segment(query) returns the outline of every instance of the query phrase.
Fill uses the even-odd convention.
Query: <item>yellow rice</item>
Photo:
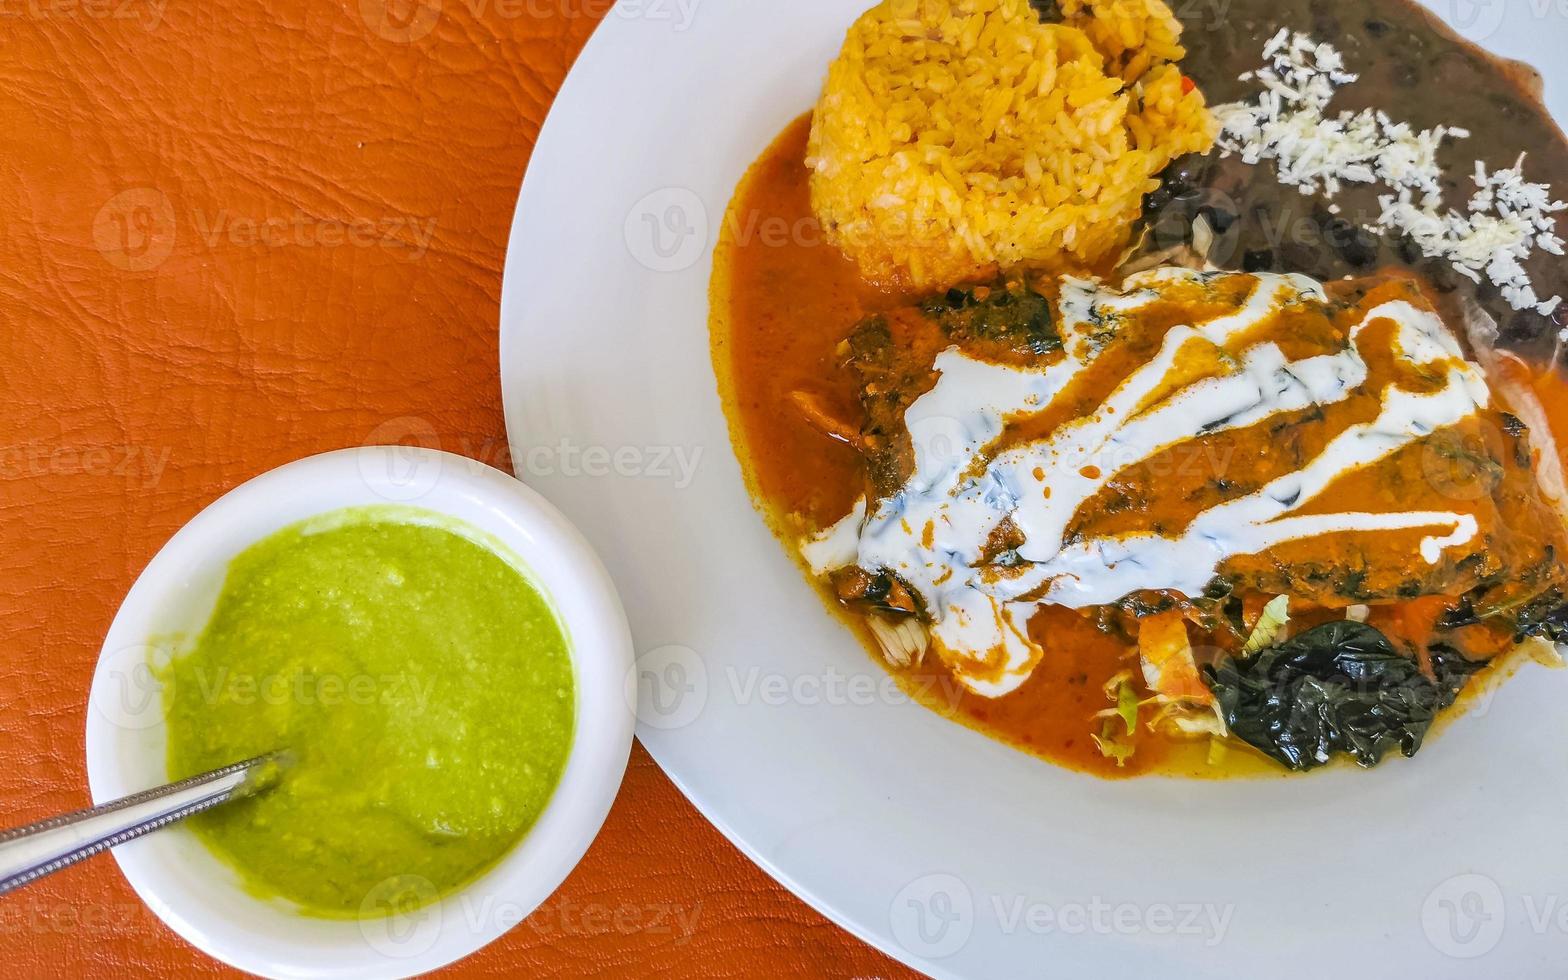
[[[1096,268],[1125,249],[1144,194],[1158,186],[1154,178],[1175,156],[1209,148],[1217,130],[1199,91],[1182,91],[1180,26],[1162,0],[1061,0],[1062,24],[1043,24],[1025,0],[884,0],[856,21],[831,67],[813,122],[808,155],[812,204],[828,239],[844,250],[872,280],[922,287],[945,286],[1019,265],[1053,271]]]

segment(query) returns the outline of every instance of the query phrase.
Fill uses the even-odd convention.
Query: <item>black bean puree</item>
[[[1490,171],[1513,166],[1523,150],[1525,179],[1552,184],[1554,198],[1568,198],[1568,144],[1539,101],[1539,77],[1527,66],[1498,59],[1461,39],[1427,11],[1403,0],[1173,0],[1171,7],[1184,24],[1184,72],[1198,83],[1211,105],[1255,97],[1258,86],[1237,77],[1262,65],[1262,46],[1282,27],[1303,31],[1338,48],[1357,81],[1339,89],[1327,113],[1373,107],[1420,130],[1441,125],[1469,129],[1470,138],[1445,140],[1440,152],[1445,206],[1462,211],[1475,191],[1474,162],[1480,158]],[[1217,151],[1176,161],[1148,202],[1152,248],[1172,244],[1188,234],[1193,218],[1204,213],[1217,234],[1210,260],[1225,268],[1303,273],[1322,280],[1365,274],[1389,266],[1415,269],[1446,296],[1445,305],[1471,294],[1498,320],[1501,345],[1539,363],[1555,356],[1558,332],[1568,321],[1568,301],[1550,316],[1512,309],[1491,284],[1476,285],[1441,260],[1427,259],[1403,237],[1366,231],[1380,213],[1377,196],[1391,192],[1381,185],[1345,184],[1332,200],[1279,184],[1272,160],[1249,166],[1237,156],[1221,159]],[[1568,260],[1537,249],[1525,264],[1538,297],[1568,296]]]

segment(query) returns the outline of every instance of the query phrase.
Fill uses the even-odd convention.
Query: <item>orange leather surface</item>
[[[102,635],[135,575],[172,533],[221,492],[278,464],[319,451],[434,432],[439,446],[507,467],[497,366],[497,312],[504,252],[519,179],[549,101],[609,0],[279,0],[177,4],[162,0],[0,0],[0,600],[0,824],[23,823],[87,803],[83,758],[84,699]],[[908,973],[843,933],[766,878],[705,823],[639,748],[612,816],[584,863],[541,911],[450,976],[875,977]],[[179,940],[140,905],[110,859],[96,859],[0,901],[0,975],[37,977],[210,975],[226,971]]]

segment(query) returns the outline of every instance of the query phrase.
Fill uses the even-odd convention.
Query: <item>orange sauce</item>
[[[1555,449],[1561,462],[1568,468],[1568,380],[1559,370],[1547,369],[1539,372],[1531,379],[1531,385],[1551,424]]]
[[[727,214],[716,258],[712,294],[714,363],[733,438],[755,501],[787,548],[808,528],[833,522],[844,515],[865,487],[861,458],[854,448],[829,440],[807,422],[791,400],[802,389],[858,415],[852,376],[840,369],[839,345],[865,316],[903,305],[911,297],[864,283],[852,263],[822,240],[810,208],[804,157],[810,119],[808,114],[788,127],[746,175]],[[1137,668],[1136,652],[1071,610],[1046,609],[1029,624],[1032,636],[1053,651],[1018,690],[998,700],[973,695],[929,657],[923,667],[894,672],[907,692],[930,709],[1062,765],[1111,777],[1174,769],[1196,775],[1215,774],[1205,763],[1207,743],[1182,744],[1141,737],[1138,751],[1120,769],[1093,745],[1091,716],[1110,704],[1101,688],[1120,670]],[[846,615],[826,589],[817,584],[826,605],[862,638],[870,658],[885,663],[859,617]],[[1266,772],[1270,764],[1248,749],[1230,751],[1231,764]]]
[[[714,362],[732,429],[754,496],[765,503],[778,531],[780,515],[799,514],[819,524],[831,523],[848,511],[861,487],[861,456],[851,447],[830,441],[808,423],[790,401],[792,393],[802,389],[821,396],[830,405],[845,407],[854,418],[858,411],[852,379],[837,368],[836,348],[857,322],[870,313],[900,305],[904,297],[863,283],[852,263],[824,241],[810,207],[804,158],[810,114],[794,122],[751,169],[727,214],[716,258],[711,302],[715,321],[712,336]]]
[[[862,456],[852,445],[828,438],[808,421],[796,394],[803,391],[830,416],[860,418],[853,374],[845,369],[841,344],[864,317],[906,305],[913,297],[863,282],[854,266],[824,240],[810,208],[805,153],[810,114],[792,123],[747,173],[731,205],[717,251],[711,292],[713,360],[733,440],[758,507],[793,556],[799,536],[840,519],[867,488]],[[1044,606],[1030,622],[1030,635],[1048,652],[1024,684],[997,700],[973,695],[950,677],[934,655],[913,670],[894,671],[909,692],[932,709],[1063,766],[1111,777],[1157,772],[1202,776],[1282,773],[1274,763],[1237,741],[1227,741],[1222,763],[1210,761],[1208,739],[1186,740],[1140,731],[1135,753],[1120,766],[1094,745],[1095,714],[1111,705],[1102,688],[1120,671],[1139,671],[1135,643],[1102,629],[1089,615],[1062,607]],[[1375,397],[1329,407],[1330,425],[1291,427],[1288,447],[1266,428],[1214,434],[1186,443],[1180,452],[1208,454],[1196,460],[1156,457],[1119,474],[1109,489],[1148,503],[1160,499],[1151,491],[1192,467],[1200,471],[1223,465],[1229,478],[1244,478],[1282,450],[1309,457],[1343,427],[1376,416]],[[1135,512],[1097,513],[1092,499],[1075,520],[1080,529],[1097,520],[1120,531],[1137,525],[1180,528],[1198,505],[1195,491],[1176,513],[1163,514],[1152,504]],[[1320,316],[1292,327],[1282,344],[1293,359],[1336,347],[1343,333]],[[1369,565],[1374,556],[1357,554],[1349,536],[1332,535],[1293,546],[1301,559]],[[1445,510],[1466,504],[1427,477],[1419,453],[1393,463],[1398,482],[1418,487]],[[1428,630],[1445,603],[1436,599],[1397,615],[1380,609],[1374,617],[1401,635]],[[1120,371],[1086,371],[1081,398],[1063,399],[1061,405],[1097,406]],[[1389,493],[1381,465],[1382,484],[1370,474],[1347,474],[1333,496],[1339,499]],[[859,615],[847,615],[825,586],[817,584],[825,602],[863,641],[878,664],[884,661]],[[1568,386],[1555,376],[1537,387],[1554,418],[1568,418]],[[1425,382],[1394,363],[1368,365],[1388,384],[1418,391]],[[1018,428],[1031,439],[1066,421],[1057,410]],[[1384,545],[1414,555],[1420,532],[1392,536]],[[1292,626],[1301,628],[1343,613],[1303,609]],[[1410,286],[1397,279],[1369,294],[1368,302]]]

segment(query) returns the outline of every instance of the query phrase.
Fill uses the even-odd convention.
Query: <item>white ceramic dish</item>
[[[562,508],[610,559],[639,645],[640,739],[695,804],[756,862],[835,921],[894,956],[940,977],[1393,977],[1536,976],[1559,972],[1568,941],[1562,918],[1568,851],[1560,845],[1568,675],[1530,668],[1409,762],[1397,759],[1371,774],[1345,769],[1298,779],[1201,783],[1150,778],[1115,784],[1053,768],[904,702],[848,632],[826,612],[750,505],[726,432],[708,352],[706,288],[717,227],[741,174],[791,119],[810,108],[845,29],[870,0],[732,0],[691,4],[622,2],[594,35],[560,93],[532,157],[512,232],[502,307],[502,371],[517,472]],[[1555,5],[1438,0],[1438,12],[1493,51],[1540,66],[1557,118],[1568,118],[1568,16]]]
[[[462,457],[407,447],[366,447],[308,458],[255,478],[212,504],[170,540],[135,583],[109,631],[92,685],[86,734],[87,766],[93,799],[100,803],[166,782],[165,733],[158,687],[147,668],[153,637],[199,631],[210,614],[230,560],[250,544],[294,522],[339,508],[386,504],[415,507],[465,523],[501,546],[550,598],[569,637],[576,677],[576,733],[565,771],[550,804],[524,840],[495,867],[466,888],[411,913],[345,922],[303,917],[279,905],[257,899],[187,830],[175,828],[121,846],[113,852],[131,885],[161,919],[192,944],[232,966],[263,976],[296,978],[401,977],[422,973],[468,955],[518,923],[559,885],[598,833],[619,786],[630,750],[633,717],[623,692],[632,654],[624,616],[613,586],[591,549],[554,507],[507,475]]]

